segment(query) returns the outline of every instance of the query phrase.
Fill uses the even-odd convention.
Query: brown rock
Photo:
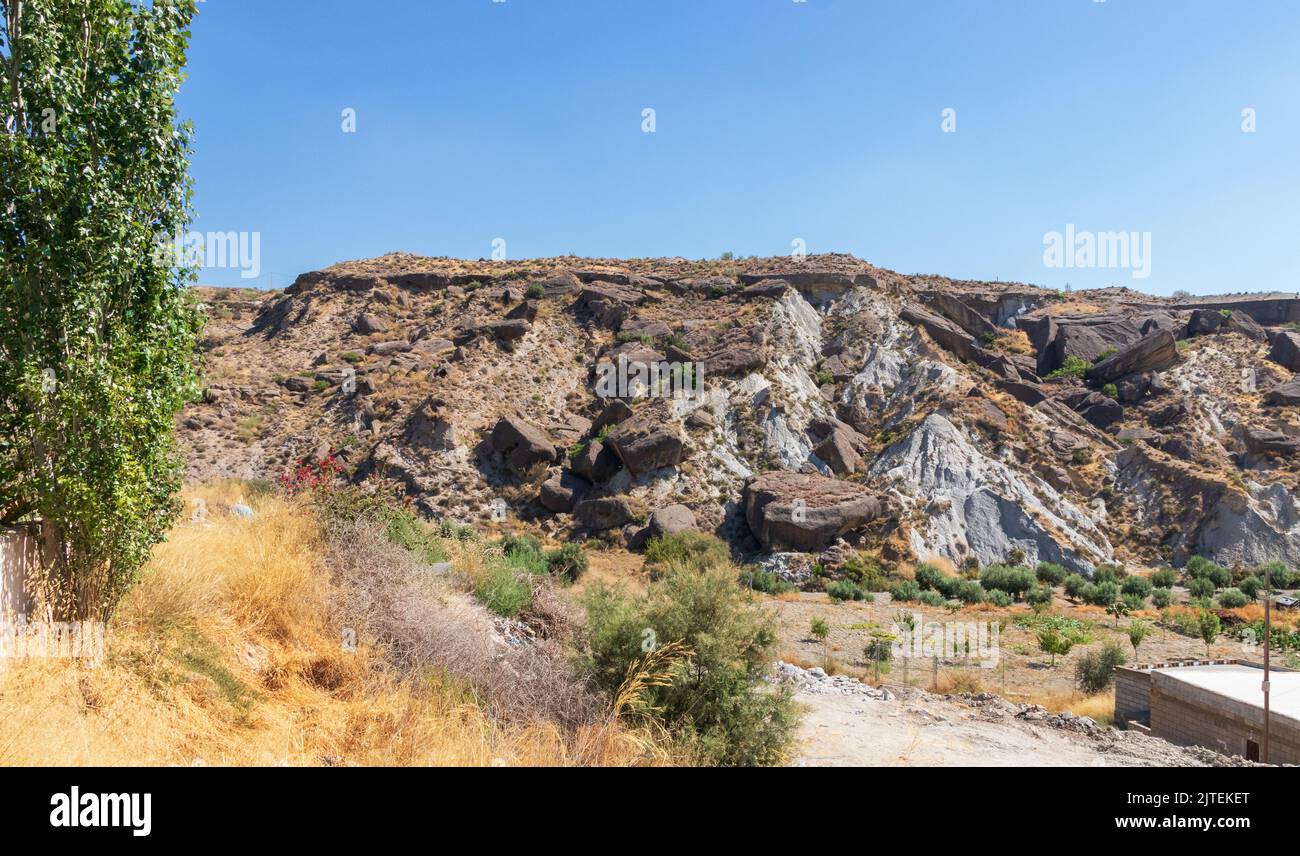
[[[766,548],[818,551],[826,548],[835,538],[880,516],[884,510],[883,503],[863,486],[817,475],[774,470],[753,478],[745,485],[744,502],[747,523],[758,541]]]

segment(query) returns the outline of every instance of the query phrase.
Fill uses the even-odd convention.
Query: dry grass
[[[272,496],[256,499],[257,518],[247,521],[224,512],[227,502],[244,498],[240,486],[222,485],[203,495],[208,507],[206,524],[179,523],[121,605],[107,632],[106,658],[97,668],[70,660],[14,660],[0,676],[0,765],[619,765],[676,761],[654,734],[624,726],[611,713],[575,729],[540,720],[517,722],[495,719],[476,699],[468,684],[427,669],[420,673],[392,668],[388,649],[363,642],[351,651],[343,643],[344,622],[337,610],[349,597],[332,582],[317,519],[304,507]]]
[[[1078,716],[1087,716],[1104,726],[1111,726],[1113,719],[1115,702],[1114,689],[1088,696],[1078,692],[1064,692],[1046,693],[1030,696],[1026,701],[1040,706],[1053,713],[1069,712]]]
[[[982,680],[976,672],[967,670],[949,670],[940,672],[930,686],[929,691],[934,693],[948,695],[967,693],[979,693],[984,691],[984,686]]]

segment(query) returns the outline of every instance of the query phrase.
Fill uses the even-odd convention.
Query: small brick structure
[[[1259,760],[1263,739],[1262,665],[1238,660],[1171,661],[1116,669],[1115,722],[1121,726],[1134,727],[1179,745],[1200,745],[1225,754]],[[1271,670],[1269,762],[1277,764],[1300,764],[1300,672],[1275,667]]]

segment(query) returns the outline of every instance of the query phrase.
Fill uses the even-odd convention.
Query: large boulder
[[[574,515],[581,524],[589,529],[600,531],[624,526],[634,519],[632,508],[625,499],[618,497],[599,497],[578,501],[574,508]]]
[[[353,323],[353,328],[359,333],[366,335],[383,332],[389,329],[389,325],[382,317],[368,313],[362,313],[356,317]]]
[[[1088,380],[1101,384],[1113,382],[1127,375],[1145,371],[1161,371],[1174,365],[1178,360],[1177,346],[1173,334],[1167,330],[1161,330],[1144,337],[1125,347],[1117,353],[1088,369],[1086,376]]]
[[[846,426],[835,426],[814,449],[814,454],[829,466],[834,473],[841,475],[852,474],[861,468],[863,461],[855,447],[853,431]]]
[[[1274,336],[1268,359],[1292,371],[1300,371],[1300,333],[1284,331]]]
[[[803,266],[770,271],[741,274],[739,278],[743,285],[754,285],[769,279],[783,280],[802,294],[810,302],[815,304],[829,302],[858,287],[875,288],[877,284],[873,276],[866,271],[846,272],[841,271],[809,270]]]
[[[930,292],[922,298],[928,307],[957,324],[976,339],[985,339],[996,335],[997,329],[986,317],[956,297],[945,292]]]
[[[539,500],[544,507],[555,513],[566,513],[572,510],[575,504],[589,492],[592,486],[589,482],[566,470],[555,474],[541,485],[539,496]]]
[[[1277,431],[1247,427],[1243,427],[1240,432],[1243,443],[1248,453],[1258,455],[1277,456],[1288,456],[1300,453],[1300,439]]]
[[[753,478],[744,487],[744,504],[746,519],[756,539],[766,548],[817,551],[824,549],[837,537],[865,524],[881,515],[884,509],[883,501],[863,486],[818,475],[783,471],[771,471]]]
[[[607,445],[593,438],[580,453],[571,459],[570,466],[575,473],[594,483],[601,483],[607,481],[622,469],[622,464],[616,453]]]
[[[1274,406],[1300,406],[1300,375],[1290,381],[1278,385],[1269,390],[1264,397],[1264,404]]]
[[[502,454],[511,468],[518,473],[522,473],[539,464],[548,464],[554,461],[556,452],[555,445],[542,429],[525,421],[516,414],[500,417],[491,434],[490,441],[492,448]]]
[[[607,437],[607,442],[630,472],[635,475],[666,467],[675,466],[682,461],[684,447],[682,434],[676,423],[658,409],[648,409],[618,425]]]
[[[648,527],[650,537],[661,537],[697,528],[696,519],[690,508],[681,504],[673,504],[655,511],[650,517]]]
[[[457,437],[452,423],[442,409],[443,402],[427,397],[415,409],[407,421],[404,440],[407,445],[415,446],[435,451],[449,451],[457,446]]]
[[[906,305],[899,314],[904,320],[923,329],[939,346],[961,358],[982,366],[988,365],[997,359],[997,355],[976,344],[972,336],[953,321],[915,305]]]
[[[1077,316],[1058,316],[1046,315],[1031,319],[1018,320],[1018,326],[1025,330],[1038,353],[1037,373],[1044,376],[1059,367],[1070,357],[1076,357],[1090,363],[1103,355],[1115,352],[1140,339],[1144,333],[1138,324],[1131,319],[1116,315],[1097,314]]]

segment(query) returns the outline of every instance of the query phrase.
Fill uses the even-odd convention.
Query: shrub
[[[549,552],[546,557],[550,573],[563,578],[570,582],[575,582],[587,571],[589,564],[588,558],[581,546],[575,543],[566,543],[556,550]]]
[[[1084,602],[1092,605],[1107,606],[1115,602],[1119,596],[1119,586],[1111,581],[1089,583],[1081,594]]]
[[[1040,584],[1032,587],[1025,593],[1025,601],[1028,603],[1037,611],[1050,607],[1053,597],[1053,591],[1049,584]]]
[[[1052,625],[1045,625],[1037,630],[1036,637],[1040,650],[1051,656],[1050,665],[1054,668],[1056,656],[1062,656],[1067,655],[1076,643],[1076,637]]]
[[[529,574],[521,571],[507,563],[491,563],[486,572],[475,587],[475,597],[488,609],[498,615],[509,618],[515,616],[530,603],[532,596],[532,588],[528,579]]]
[[[1102,388],[1102,393],[1108,397],[1114,399],[1118,399],[1119,392],[1116,384],[1112,383],[1107,383]]]
[[[1119,588],[1124,595],[1136,595],[1144,599],[1149,596],[1152,590],[1153,586],[1150,580],[1144,577],[1134,575],[1126,578]]]
[[[991,589],[986,592],[985,602],[998,607],[1009,607],[1014,601],[1012,596],[1003,590],[999,589]]]
[[[849,580],[838,580],[828,585],[826,591],[832,600],[839,602],[851,600],[858,601],[865,599],[866,593],[856,584]]]
[[[1154,588],[1160,588],[1171,589],[1177,581],[1176,573],[1171,567],[1163,567],[1156,570],[1150,575],[1149,580]]]
[[[1082,599],[1084,593],[1089,585],[1089,581],[1083,576],[1079,574],[1071,574],[1065,581],[1063,585],[1064,590],[1067,596],[1077,601]]]
[[[1127,630],[1127,634],[1134,651],[1135,657],[1137,656],[1140,644],[1151,634],[1152,630],[1151,626],[1146,622],[1139,619],[1135,619],[1130,624]]]
[[[841,575],[853,582],[866,591],[885,591],[888,587],[886,581],[887,571],[877,560],[865,554],[857,552],[839,568]]]
[[[545,287],[540,283],[534,283],[529,285],[525,293],[526,298],[531,299],[540,299],[544,297],[545,293]]]
[[[1151,599],[1154,606],[1158,609],[1165,609],[1173,603],[1173,594],[1172,589],[1165,587],[1160,588],[1153,588],[1151,595]]]
[[[998,589],[1012,596],[1018,596],[1031,587],[1035,580],[1034,574],[1027,568],[1019,566],[1010,566],[999,564],[993,564],[986,567],[981,575],[981,584],[987,589]]]
[[[1075,671],[1076,679],[1082,691],[1088,694],[1100,693],[1110,687],[1113,681],[1115,669],[1127,661],[1119,644],[1113,640],[1109,640],[1098,649],[1088,651],[1077,661]]]
[[[829,636],[830,628],[826,621],[820,618],[813,618],[810,624],[810,632],[818,641],[824,643]]]
[[[923,563],[917,566],[915,573],[915,580],[917,585],[924,589],[928,589],[939,590],[945,577],[942,571],[935,565],[928,563]]]
[[[1063,566],[1055,563],[1047,562],[1039,562],[1036,569],[1036,576],[1039,581],[1049,585],[1054,586],[1063,584],[1069,575],[1068,570]]]
[[[833,382],[834,376],[829,370],[820,370],[816,372],[816,383],[819,387]]]
[[[1202,610],[1199,614],[1197,622],[1200,638],[1206,643],[1208,657],[1209,647],[1221,632],[1221,624],[1218,616],[1207,610]]]
[[[550,569],[550,564],[538,540],[531,536],[506,535],[500,543],[505,564],[517,570],[539,575],[547,573]]]
[[[1110,563],[1104,563],[1097,566],[1093,574],[1092,579],[1094,583],[1109,582],[1118,583],[1119,580],[1127,576],[1127,573],[1122,566]]]
[[[1266,569],[1269,574],[1269,581],[1274,588],[1287,589],[1294,587],[1297,583],[1297,574],[1283,562],[1277,561],[1263,564],[1256,569],[1255,574],[1263,581]]]
[[[669,568],[678,567],[697,571],[730,563],[730,552],[727,544],[713,536],[699,531],[689,530],[650,540],[645,547],[646,568],[653,578]]]
[[[1067,356],[1060,367],[1050,372],[1046,377],[1048,380],[1060,377],[1074,377],[1082,379],[1090,367],[1090,363],[1083,359],[1073,355]]]
[[[1229,587],[1232,583],[1232,575],[1228,569],[1200,556],[1194,556],[1188,561],[1187,568],[1188,576],[1193,579],[1207,579],[1211,581],[1215,589]]]
[[[795,590],[795,586],[774,572],[755,568],[747,568],[741,572],[739,577],[741,584],[753,590],[772,595],[782,594]]]
[[[936,591],[930,590],[925,590],[920,592],[919,596],[917,599],[921,604],[936,608],[944,606],[945,602],[943,595]]]
[[[982,603],[988,595],[979,581],[973,580],[958,580],[952,588],[952,596],[961,601],[968,604]]]
[[[1216,589],[1214,582],[1207,577],[1199,577],[1191,580],[1188,586],[1189,593],[1194,598],[1201,598],[1212,597]]]
[[[1237,588],[1228,588],[1221,592],[1218,596],[1217,600],[1220,607],[1227,609],[1232,609],[1246,606],[1252,600],[1243,592]]]
[[[1121,601],[1127,608],[1129,612],[1143,610],[1146,604],[1146,598],[1141,595],[1134,593],[1130,593],[1121,595]]]
[[[1244,578],[1238,585],[1238,589],[1251,600],[1256,599],[1263,588],[1263,580],[1256,576],[1252,575]]]
[[[729,563],[697,570],[670,564],[642,599],[634,599],[621,589],[598,585],[587,594],[589,650],[586,660],[597,684],[612,695],[644,662],[643,643],[650,637],[664,643],[679,642],[693,653],[689,660],[672,665],[665,680],[650,683],[643,691],[644,702],[635,712],[658,719],[678,739],[691,745],[705,761],[715,764],[745,766],[778,764],[784,761],[797,724],[797,709],[787,689],[771,687],[765,680],[778,638],[773,617],[754,604],[752,594],[737,584],[735,567]]]
[[[873,636],[864,648],[864,657],[868,662],[877,663],[886,663],[890,661],[892,656],[892,639],[886,636]]]
[[[361,362],[364,360],[364,356],[360,353],[355,351],[349,351],[341,354],[341,359],[351,364],[356,364]]]
[[[893,586],[890,590],[891,598],[896,601],[903,602],[911,602],[919,600],[922,593],[922,591],[915,581],[905,580]]]

